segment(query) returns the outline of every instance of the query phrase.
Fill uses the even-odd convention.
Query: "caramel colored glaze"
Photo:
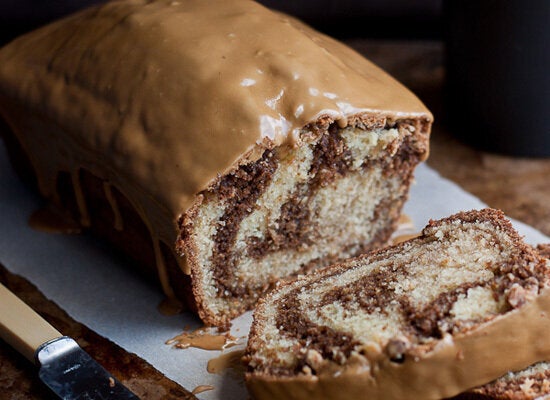
[[[51,233],[76,234],[81,232],[81,225],[70,216],[52,205],[48,205],[33,212],[29,218],[28,225],[35,230]]]
[[[235,350],[229,352],[223,353],[218,357],[209,360],[207,366],[207,371],[212,374],[221,374],[226,370],[230,368],[234,370],[244,372],[244,366],[242,363],[242,358],[244,354],[244,350]]]
[[[222,350],[235,344],[237,339],[232,336],[228,333],[220,334],[211,334],[209,329],[201,328],[191,332],[184,332],[167,341],[166,344],[171,345],[177,348],[185,349],[191,347],[199,348],[205,350]]]
[[[425,356],[417,359],[409,358],[400,364],[391,362],[382,353],[372,369],[367,365],[349,363],[338,375],[329,369],[314,376],[301,375],[290,377],[277,377],[265,374],[247,374],[247,386],[255,399],[308,399],[312,398],[325,399],[342,399],[377,398],[391,400],[421,399],[432,400],[453,396],[471,387],[484,384],[508,372],[507,366],[511,366],[510,370],[520,370],[538,361],[550,358],[550,349],[545,339],[550,328],[550,288],[545,287],[536,299],[511,312],[503,318],[500,316],[472,331],[454,336],[454,341],[450,336],[446,338]],[[495,349],[490,363],[486,363],[487,348]],[[341,388],[346,388],[344,397]]]
[[[213,390],[215,387],[211,385],[200,385],[193,389],[192,394],[196,394],[203,393],[203,392]]]
[[[266,149],[284,143],[300,145],[300,129],[319,120],[334,120],[342,127],[369,118],[383,119],[390,124],[401,119],[419,119],[428,124],[433,118],[422,103],[399,83],[354,51],[286,16],[271,12],[260,5],[249,1],[200,0],[170,1],[123,0],[94,7],[44,27],[15,40],[0,50],[0,112],[8,121],[35,169],[40,190],[48,199],[56,199],[56,177],[61,170],[70,173],[82,224],[87,227],[90,222],[78,172],[83,167],[118,190],[129,199],[151,233],[160,280],[167,295],[173,296],[159,247],[161,242],[173,244],[177,237],[177,218],[190,207],[198,193],[212,185],[217,176],[259,156]],[[183,259],[177,259],[183,271],[190,272]],[[113,204],[116,227],[122,225]]]
[[[84,227],[89,227],[91,224],[90,216],[89,214],[85,196],[84,195],[81,181],[80,176],[80,168],[71,170],[71,179],[77,206],[78,206],[80,218],[80,224]]]
[[[397,244],[419,236],[422,234],[420,232],[416,231],[412,220],[409,216],[405,214],[401,214],[398,220],[398,225],[395,231],[391,237],[389,243],[391,245]]]
[[[176,315],[181,313],[185,310],[185,306],[176,298],[167,297],[162,302],[158,304],[157,308],[160,313],[167,316],[171,316]]]
[[[124,228],[123,219],[117,202],[113,194],[112,187],[109,183],[105,182],[103,184],[105,196],[109,203],[111,207],[113,214],[114,220],[113,227],[115,230],[122,231]]]
[[[155,256],[155,262],[157,269],[158,275],[160,282],[165,294],[170,298],[176,298],[175,293],[173,288],[170,282],[169,275],[167,270],[166,261],[164,255],[161,250],[160,244],[160,240],[156,236],[152,235],[153,241],[153,248]],[[152,228],[149,229],[152,231]]]
[[[413,226],[413,222],[410,216],[409,216],[405,214],[401,214],[398,220],[399,228],[402,226]]]
[[[412,233],[410,234],[399,234],[391,238],[390,242],[393,246],[393,244],[397,244],[411,239],[418,237],[422,234],[418,233]]]

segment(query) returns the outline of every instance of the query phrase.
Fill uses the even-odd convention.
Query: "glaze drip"
[[[105,181],[103,184],[105,196],[109,203],[111,207],[113,214],[114,219],[113,228],[118,231],[122,231],[124,228],[124,224],[122,216],[117,202],[112,192],[112,185]]]

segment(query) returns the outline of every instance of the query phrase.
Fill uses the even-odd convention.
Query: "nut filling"
[[[341,283],[341,270],[325,274],[323,283],[313,282],[297,287],[285,295],[285,300],[278,303],[274,319],[275,325],[281,335],[297,345],[300,350],[295,356],[297,360],[291,365],[273,365],[266,369],[267,373],[287,376],[301,373],[314,374],[322,363],[316,362],[312,364],[310,351],[314,351],[324,362],[324,368],[329,361],[343,366],[354,354],[362,355],[365,350],[365,342],[358,335],[363,329],[353,332],[352,328],[353,313],[364,315],[373,315],[398,321],[400,335],[389,335],[380,342],[388,358],[394,363],[402,363],[411,351],[411,344],[429,346],[445,336],[469,331],[476,326],[512,309],[521,307],[529,300],[537,296],[547,280],[547,267],[533,256],[532,249],[521,245],[509,250],[512,246],[502,241],[502,234],[492,234],[483,226],[480,233],[467,240],[479,241],[507,254],[503,257],[497,256],[489,258],[488,254],[479,254],[479,258],[465,259],[464,263],[479,263],[474,267],[461,264],[462,259],[454,260],[449,257],[433,255],[423,258],[412,250],[397,263],[391,260],[399,254],[395,248],[369,255],[369,263],[374,266],[370,273]],[[450,253],[461,250],[469,221],[465,226],[456,226],[457,234],[452,230],[437,232]],[[445,276],[449,276],[449,282],[430,282],[439,288],[432,292],[421,287],[431,284],[425,278],[429,276]],[[408,267],[412,263],[425,263],[424,270],[433,262],[435,274],[425,274],[421,280],[416,266]],[[475,310],[474,301],[480,300],[486,303],[494,302],[492,309],[483,313]],[[460,273],[463,268],[472,278],[465,281],[452,283],[452,274]],[[339,309],[341,322],[335,323],[331,314],[324,315],[332,306]],[[434,237],[424,236],[420,239],[427,246],[438,246]],[[302,299],[318,297],[314,305],[304,305]],[[415,291],[424,297],[419,301],[414,295]],[[327,289],[316,294],[320,284]],[[350,276],[354,276],[352,270],[345,272]]]

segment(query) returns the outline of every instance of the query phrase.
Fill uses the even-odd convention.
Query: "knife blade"
[[[0,283],[0,337],[17,350],[29,360],[39,366],[38,376],[51,390],[61,398],[66,400],[103,399],[140,399],[123,385],[89,355],[72,339],[63,335],[43,319],[27,305],[4,286]]]

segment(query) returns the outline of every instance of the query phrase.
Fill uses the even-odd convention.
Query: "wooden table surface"
[[[443,45],[438,42],[384,42],[357,39],[346,41],[381,66],[415,92],[434,113],[436,121],[434,125],[431,142],[431,155],[427,163],[445,177],[454,181],[492,207],[500,208],[508,215],[531,225],[550,236],[550,159],[538,159],[516,158],[482,152],[460,143],[449,132],[453,130],[443,122],[445,113],[443,98],[444,69],[443,62]],[[71,318],[55,304],[49,301],[31,284],[21,277],[15,276],[0,265],[0,281],[8,287],[42,315],[59,330],[77,339],[81,346],[140,397],[150,399],[193,398],[190,393],[165,377],[140,358],[125,351]],[[35,368],[6,344],[0,341],[0,398],[17,399],[43,399],[54,398],[42,385],[36,376]],[[459,125],[465,121],[453,121]]]

